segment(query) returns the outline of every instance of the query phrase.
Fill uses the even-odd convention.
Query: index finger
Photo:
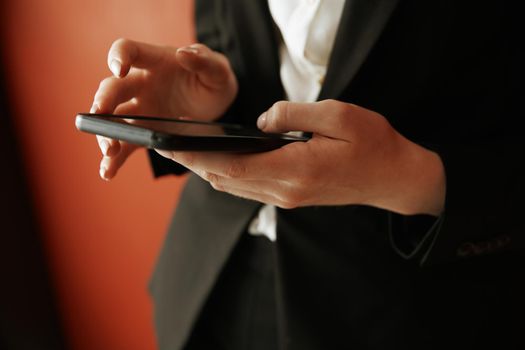
[[[127,75],[131,67],[144,68],[148,68],[153,66],[157,63],[170,52],[170,49],[166,47],[139,42],[127,39],[117,39],[112,45],[108,53],[107,63],[113,74],[117,77],[123,77]],[[176,53],[172,50],[174,55]]]
[[[162,155],[169,158],[195,172],[200,173],[205,172],[215,174],[227,178],[249,180],[289,178],[288,173],[290,170],[291,157],[285,146],[277,150],[267,152],[248,154],[216,153],[214,152],[177,152],[157,151]]]

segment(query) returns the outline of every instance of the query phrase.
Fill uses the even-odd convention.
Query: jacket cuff
[[[438,217],[427,215],[420,215],[406,216],[390,212],[388,214],[388,228],[390,241],[393,249],[403,258],[409,260],[418,260],[422,266],[426,258],[427,254],[431,249],[439,232],[445,213]]]
[[[148,154],[154,177],[159,177],[167,175],[181,175],[189,171],[185,167],[167,158],[163,157],[153,150],[148,149]]]

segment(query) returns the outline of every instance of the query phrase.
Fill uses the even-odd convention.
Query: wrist
[[[444,167],[440,157],[438,154],[408,140],[401,136],[401,142],[391,170],[391,175],[387,179],[393,182],[391,187],[391,192],[385,192],[380,201],[380,206],[385,209],[404,215],[429,214],[427,215],[439,216],[444,208],[446,189],[446,179]]]

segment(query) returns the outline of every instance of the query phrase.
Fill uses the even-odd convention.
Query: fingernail
[[[113,59],[110,64],[110,69],[112,72],[116,77],[120,77],[121,75],[121,64],[118,60],[114,59]]]
[[[98,113],[96,112],[100,109],[99,108],[98,104],[94,103],[91,108],[90,111],[90,113]]]
[[[110,180],[106,177],[106,175],[107,169],[105,167],[101,167],[99,171],[99,174],[102,179],[106,181]]]
[[[99,146],[101,150],[103,155],[106,156],[108,155],[108,150],[110,146],[108,141],[104,139],[99,142]]]
[[[177,48],[177,52],[181,52],[185,53],[192,54],[196,55],[199,54],[199,50],[195,47],[189,46],[185,46],[187,47],[182,47],[178,49]]]
[[[265,111],[257,120],[257,127],[262,130],[264,129],[267,123],[267,114]]]

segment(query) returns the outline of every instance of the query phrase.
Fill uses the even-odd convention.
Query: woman
[[[123,40],[114,42],[107,59],[113,76],[104,80],[96,94],[92,112],[146,114],[255,124],[265,132],[301,131],[313,134],[307,143],[293,143],[275,151],[246,155],[182,152],[150,152],[156,175],[192,170],[152,281],[159,344],[162,349],[195,348],[279,348],[294,349],[361,348],[372,349],[517,348],[524,347],[523,292],[515,276],[523,270],[524,226],[520,218],[523,190],[519,176],[524,166],[524,144],[513,125],[522,114],[515,83],[523,82],[522,57],[515,13],[508,2],[470,5],[452,1],[430,2],[374,0],[332,1],[218,1],[196,1],[198,44],[176,49]],[[111,179],[136,146],[99,138],[103,157],[100,170],[102,178]]]

